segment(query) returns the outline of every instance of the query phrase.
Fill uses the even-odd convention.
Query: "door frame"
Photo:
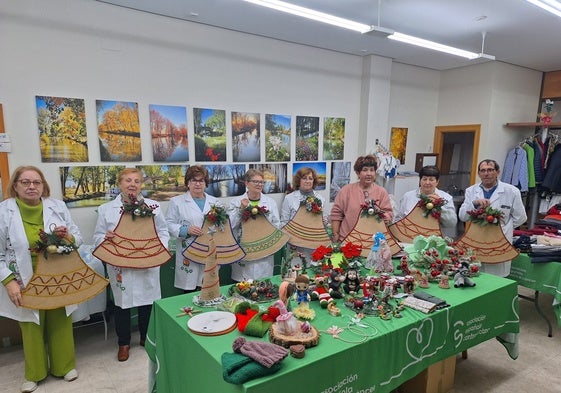
[[[9,197],[8,193],[8,189],[10,177],[7,152],[0,152],[0,176],[2,187],[2,195],[4,199]],[[2,104],[0,102],[0,133],[4,133],[5,131],[3,112]]]
[[[473,146],[472,163],[470,177],[470,184],[475,184],[477,171],[479,148],[481,125],[479,124],[469,124],[467,125],[436,126],[435,129],[433,145],[433,153],[438,153],[437,164],[439,168],[442,166],[442,157],[444,138],[446,134],[459,133],[473,133]]]

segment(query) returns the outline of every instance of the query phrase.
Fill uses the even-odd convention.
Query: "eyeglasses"
[[[479,169],[479,172],[484,173],[491,173],[495,171],[497,169],[493,168],[489,168],[485,169]]]
[[[203,179],[191,179],[190,182],[192,183],[201,184],[205,183],[205,180]]]
[[[24,180],[18,180],[19,183],[25,187],[30,187],[32,183],[34,185],[32,186],[38,187],[42,185],[43,183],[42,181],[38,180],[33,180],[33,181],[26,179],[22,179]]]
[[[249,181],[255,185],[264,185],[264,181],[255,180],[251,180]]]

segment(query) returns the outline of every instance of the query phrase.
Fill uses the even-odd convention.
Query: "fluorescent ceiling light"
[[[561,3],[555,0],[525,0],[530,3],[535,5],[549,12],[554,14],[559,17],[561,17]]]
[[[246,1],[258,5],[295,15],[310,19],[329,24],[363,33],[367,32],[371,30],[371,26],[335,16],[292,4],[283,1],[273,0],[245,0]]]
[[[431,41],[400,33],[397,32],[387,37],[390,39],[414,45],[434,50],[439,51],[458,56],[463,57],[470,59],[474,59],[479,57],[480,55],[477,53],[467,51],[453,47],[441,44]]]
[[[484,57],[489,59],[494,56],[475,53],[444,45],[412,36],[399,33],[383,27],[367,25],[331,15],[282,1],[276,0],[243,0],[257,5],[266,7],[298,16],[329,24],[363,33],[367,33],[373,35],[381,35],[395,40],[454,55],[470,59],[474,59]]]

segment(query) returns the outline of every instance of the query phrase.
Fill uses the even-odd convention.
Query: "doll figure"
[[[360,288],[360,283],[359,274],[357,270],[355,269],[349,269],[347,272],[343,287],[345,293],[353,295],[357,293],[359,293],[358,292]]]
[[[392,253],[390,248],[383,234],[379,241],[379,246],[375,256],[374,268],[375,272],[393,272]]]
[[[295,289],[296,287],[295,295],[295,299],[298,304],[304,303],[308,303],[310,301],[309,286],[310,282],[308,276],[304,275],[298,275],[295,279]]]

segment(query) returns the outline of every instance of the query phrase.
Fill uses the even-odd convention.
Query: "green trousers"
[[[66,316],[65,308],[50,310],[40,310],[40,325],[30,322],[20,322],[19,324],[21,329],[25,362],[25,379],[31,381],[37,382],[46,378],[49,372],[56,377],[64,377],[65,374],[75,368],[75,353],[72,320],[71,316]]]

